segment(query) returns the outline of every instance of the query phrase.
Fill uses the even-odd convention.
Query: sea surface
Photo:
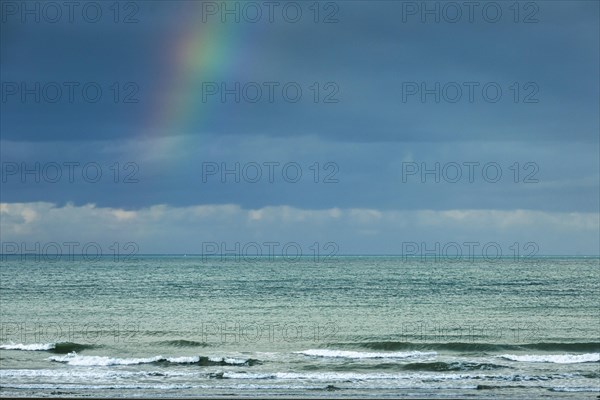
[[[426,260],[387,256],[284,259],[275,258],[247,260],[233,257],[169,256],[139,256],[125,260],[76,258],[65,260],[23,259],[19,256],[4,256],[0,264],[0,396],[136,397],[237,396],[241,397],[296,396],[306,397],[475,398],[554,398],[595,399],[600,393],[600,266],[598,258],[543,257],[527,259]]]

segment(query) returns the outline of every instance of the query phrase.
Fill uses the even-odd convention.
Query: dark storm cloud
[[[96,82],[103,88],[103,97],[97,104],[83,101],[36,104],[30,95],[23,104],[15,95],[3,100],[2,137],[6,140],[92,140],[137,137],[148,127],[144,124],[169,94],[168,78],[176,69],[173,51],[188,28],[206,25],[206,35],[224,35],[211,28],[219,24],[230,38],[223,42],[219,37],[202,38],[230,48],[232,54],[216,71],[175,93],[175,100],[194,101],[184,124],[158,133],[162,135],[261,134],[278,137],[312,134],[338,141],[547,140],[597,141],[598,77],[598,4],[594,2],[538,2],[537,23],[514,23],[512,11],[502,2],[503,17],[496,24],[485,21],[477,7],[472,24],[465,14],[458,23],[434,23],[432,17],[422,24],[420,15],[406,15],[405,2],[339,2],[338,23],[317,25],[308,17],[293,25],[279,18],[272,23],[223,23],[213,15],[204,22],[198,5],[181,3],[176,6],[162,2],[139,2],[138,24],[114,24],[108,16],[99,23],[23,23],[10,15],[2,25],[2,79],[3,83]],[[303,99],[293,104],[278,96],[273,103],[267,101],[235,103],[231,95],[221,104],[218,94],[200,102],[204,82],[224,83],[231,88],[235,82],[297,82],[303,89]],[[402,102],[406,82],[424,83],[428,88],[456,81],[465,93],[456,104],[442,100],[437,104],[431,94],[422,103],[419,93]],[[337,84],[336,104],[314,103],[309,87],[314,82]],[[115,83],[135,82],[137,104],[113,103],[111,87]],[[496,104],[482,98],[481,88],[487,83],[497,83],[504,92]],[[474,103],[468,102],[465,82],[476,82]],[[526,95],[533,93],[537,103],[522,103]],[[520,89],[518,102],[514,103],[514,82]]]

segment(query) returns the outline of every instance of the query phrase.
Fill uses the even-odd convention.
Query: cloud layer
[[[522,253],[533,255],[533,248],[525,249],[527,243],[535,243],[538,247],[534,255],[578,254],[583,255],[598,254],[598,231],[599,215],[595,213],[556,213],[527,210],[428,210],[402,211],[355,208],[302,209],[286,206],[265,207],[257,209],[245,209],[233,204],[178,207],[159,205],[127,211],[119,208],[97,207],[91,204],[80,206],[69,205],[59,206],[49,203],[4,203],[0,205],[2,242],[24,243],[31,248],[37,240],[42,247],[48,243],[79,242],[81,246],[89,242],[98,243],[105,250],[114,242],[121,244],[135,242],[139,247],[139,253],[183,253],[198,254],[214,252],[214,247],[206,247],[208,243],[217,243],[219,249],[231,251],[257,242],[265,255],[269,255],[267,243],[273,243],[274,253],[281,252],[285,244],[297,243],[304,255],[311,255],[310,248],[315,242],[322,247],[329,243],[337,244],[336,254],[406,254],[415,250],[406,243],[417,243],[419,248],[417,255],[435,248],[447,248],[447,254],[456,254],[456,243],[466,256],[469,249],[465,243],[478,243],[473,247],[475,255],[480,254],[484,245],[494,244],[506,256],[514,254],[512,247],[516,242]]]

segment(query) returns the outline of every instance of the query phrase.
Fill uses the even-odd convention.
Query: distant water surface
[[[6,255],[0,263],[0,387],[2,396],[131,396],[152,397],[204,396],[417,397],[535,398],[552,397],[595,398],[600,392],[600,335],[599,258],[545,258],[491,261],[478,259],[462,262],[424,261],[399,257],[342,257],[316,262],[308,258],[294,261],[271,259],[249,261],[188,256],[138,257],[125,261],[79,259],[49,262]]]

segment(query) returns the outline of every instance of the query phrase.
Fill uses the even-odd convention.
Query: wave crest
[[[98,346],[92,345],[88,345],[71,342],[58,342],[56,343],[49,343],[17,344],[13,343],[0,345],[0,349],[5,350],[32,351],[49,351],[54,353],[63,354],[67,354],[76,351],[81,351],[87,349],[91,349]]]
[[[309,356],[329,358],[369,359],[376,359],[380,358],[399,359],[428,358],[437,356],[437,352],[423,352],[419,351],[401,352],[369,352],[347,351],[340,350],[318,349],[303,350],[295,353]]]
[[[600,342],[578,342],[572,343],[546,342],[522,344],[502,344],[479,342],[413,342],[391,341],[377,341],[371,342],[340,343],[331,345],[336,346],[355,347],[374,350],[390,351],[407,350],[441,350],[463,352],[488,352],[518,350],[570,351],[573,352],[600,352]]]
[[[558,354],[536,355],[521,355],[505,354],[498,356],[511,361],[537,363],[546,363],[569,364],[579,363],[600,362],[600,353],[589,353],[585,354]]]
[[[78,355],[75,351],[63,356],[54,356],[49,358],[50,361],[65,363],[69,365],[80,366],[103,366],[126,365],[153,364],[159,364],[163,365],[174,364],[190,364],[204,366],[250,366],[260,364],[260,360],[250,359],[242,359],[230,357],[208,357],[204,356],[178,357],[171,357],[157,356],[145,358],[117,358],[105,356],[84,356]]]
[[[208,345],[207,343],[190,340],[179,339],[177,340],[170,340],[160,341],[156,343],[159,345],[177,347],[207,347]]]

